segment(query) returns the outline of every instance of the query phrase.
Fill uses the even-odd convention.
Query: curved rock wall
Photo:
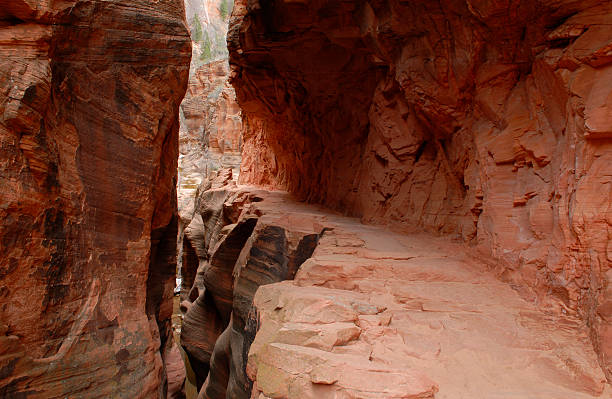
[[[309,219],[297,214],[296,208],[284,204],[286,195],[235,185],[230,174],[222,171],[202,185],[196,206],[196,218],[204,223],[192,222],[186,232],[183,244],[194,247],[193,261],[182,259],[185,270],[191,265],[199,265],[193,279],[182,282],[192,289],[183,296],[181,306],[185,313],[181,335],[181,344],[195,375],[195,382],[200,398],[233,398],[246,399],[250,398],[253,383],[247,374],[248,353],[259,327],[253,304],[255,293],[260,286],[293,279],[300,265],[313,254],[323,227],[319,218]]]
[[[288,190],[305,199],[327,205],[373,223],[386,223],[400,229],[424,228],[435,233],[455,235],[497,258],[497,272],[537,303],[551,301],[568,313],[579,313],[589,324],[594,344],[608,379],[612,379],[612,150],[612,56],[612,3],[607,1],[537,0],[351,1],[290,1],[237,0],[228,36],[234,86],[243,112],[243,159],[239,181]]]
[[[12,0],[0,2],[0,251],[0,397],[24,397],[33,398],[164,397],[166,388],[164,358],[169,345],[172,290],[174,286],[177,220],[175,192],[178,144],[178,109],[187,84],[191,48],[181,0],[44,1]]]

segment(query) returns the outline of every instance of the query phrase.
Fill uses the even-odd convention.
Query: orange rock
[[[78,0],[58,1],[8,0],[0,2],[0,326],[0,397],[17,398],[115,397],[119,398],[160,397],[165,395],[166,372],[164,363],[172,341],[170,336],[177,222],[175,191],[179,103],[187,86],[190,46],[182,1],[164,0],[153,7],[136,0],[92,2]]]
[[[181,105],[181,127],[179,143],[179,180],[177,185],[179,205],[179,212],[184,223],[188,224],[192,217],[196,191],[198,186],[217,171],[226,168],[233,168],[234,178],[237,178],[241,157],[242,142],[241,135],[241,111],[235,99],[235,92],[228,82],[229,68],[226,58],[199,66],[191,75],[187,93]]]
[[[611,283],[606,276],[612,264],[609,253],[612,194],[612,102],[610,40],[612,36],[610,2],[541,0],[529,2],[510,0],[483,1],[461,0],[362,3],[321,1],[307,6],[300,2],[265,3],[253,8],[237,0],[228,34],[232,80],[243,115],[244,148],[240,182],[289,191],[301,199],[320,203],[370,223],[385,224],[404,231],[420,229],[461,238],[493,256],[498,274],[522,287],[525,295],[547,302],[551,295],[590,323],[595,348],[605,345],[600,334],[610,325],[595,310],[609,298],[600,292]],[[600,351],[600,361],[610,381],[612,360],[608,352]]]
[[[205,337],[199,343],[200,347],[214,345],[208,364],[210,371],[200,391],[201,398],[306,398],[343,396],[361,398],[493,397],[500,394],[512,398],[551,398],[568,399],[608,397],[612,392],[593,348],[586,325],[564,308],[540,308],[498,278],[488,265],[491,260],[460,244],[426,234],[399,234],[384,228],[364,225],[355,219],[340,216],[315,206],[295,202],[288,194],[229,184],[225,189],[224,210],[233,209],[232,202],[240,198],[251,198],[241,203],[242,211],[237,223],[231,218],[228,233],[221,233],[206,273],[215,274],[218,278],[206,281],[206,289],[211,291],[206,309],[224,315],[231,300],[231,319],[225,331],[216,338]],[[220,260],[227,266],[233,263],[233,298],[217,301],[228,285],[229,276],[211,266]],[[255,218],[258,222],[247,240],[236,240],[232,237],[242,224]],[[318,235],[314,249],[291,255],[291,248],[300,248],[300,240],[312,234]],[[205,334],[214,323],[194,320],[193,329]],[[608,307],[606,303],[598,309],[602,319],[607,319]],[[275,282],[292,276],[294,267],[298,267],[294,281]],[[202,197],[213,196],[214,188]],[[606,345],[599,352],[610,350]]]

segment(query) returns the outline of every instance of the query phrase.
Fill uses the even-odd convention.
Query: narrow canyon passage
[[[0,0],[0,371],[0,398],[185,398],[189,399],[422,398],[610,399],[612,393],[612,0],[353,0],[234,0]]]
[[[181,341],[197,374],[201,376],[199,397],[212,398],[518,398],[608,398],[612,394],[590,339],[588,328],[576,314],[554,302],[539,307],[524,292],[496,278],[494,261],[459,243],[426,233],[403,233],[361,224],[357,219],[344,217],[324,208],[297,202],[286,193],[265,191],[251,186],[238,186],[223,176],[213,180],[213,187],[202,195],[202,212],[212,215],[203,231],[216,231],[207,245],[212,248],[209,260],[199,270],[193,286],[199,294],[195,300],[189,300]],[[186,240],[198,240],[198,234],[187,234]]]

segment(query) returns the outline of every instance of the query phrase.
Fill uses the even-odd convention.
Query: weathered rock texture
[[[201,197],[208,205],[199,208],[206,223],[205,232],[215,232],[206,242],[211,256],[200,266],[194,287],[198,299],[188,301],[181,343],[198,367],[200,398],[289,398],[293,399],[324,398],[446,398],[579,399],[611,397],[612,391],[600,366],[583,319],[556,310],[543,311],[496,277],[491,267],[463,245],[425,234],[399,234],[291,200],[288,194],[232,185],[206,190]]]
[[[316,220],[297,223],[285,213],[275,213],[269,210],[277,204],[271,200],[266,201],[266,212],[257,206],[266,192],[235,187],[229,169],[207,183],[201,190],[196,207],[196,219],[204,222],[189,226],[185,233],[183,263],[185,274],[193,277],[184,279],[184,286],[192,287],[189,292],[183,292],[182,308],[186,311],[181,336],[181,344],[188,355],[189,362],[196,375],[196,384],[203,398],[247,397],[252,387],[246,373],[247,353],[257,330],[255,321],[250,313],[254,294],[259,286],[293,278],[300,265],[311,255],[316,245],[322,226],[316,224]],[[190,259],[187,255],[187,247],[194,248]],[[198,273],[193,273],[195,265]]]
[[[179,172],[178,191],[179,213],[181,217],[181,228],[189,224],[194,214],[194,203],[198,186],[210,176],[214,176],[216,171],[228,167],[233,169],[235,178],[238,176],[240,161],[242,120],[239,106],[236,102],[235,92],[228,80],[229,76],[228,53],[225,39],[228,27],[228,20],[233,4],[233,0],[185,0],[186,14],[189,24],[193,51],[188,89],[181,105],[179,143]],[[182,231],[179,237],[179,248],[181,248]]]
[[[234,89],[229,83],[229,66],[226,59],[199,66],[191,75],[187,92],[181,106],[181,124],[179,142],[179,176],[178,187],[179,209],[182,218],[187,222],[192,218],[197,187],[210,175],[214,175],[216,171],[225,168],[232,168],[237,178],[241,159],[241,135],[242,123],[240,109],[236,101]]]
[[[166,380],[164,358],[170,346],[171,297],[174,283],[177,221],[175,187],[178,150],[178,106],[186,89],[191,49],[181,0],[40,1],[28,0],[0,0],[0,245],[0,397],[5,398],[148,398],[165,396]]]
[[[608,1],[542,0],[342,1],[267,1],[241,0],[236,3],[230,24],[229,45],[234,87],[244,114],[244,147],[240,181],[288,190],[303,198],[361,217],[366,222],[392,224],[402,228],[422,228],[440,234],[454,234],[496,258],[498,273],[541,303],[552,297],[587,320],[594,346],[607,376],[612,381],[612,3]]]
[[[230,168],[232,172],[222,176],[236,179],[239,173],[242,143],[241,136],[242,124],[241,111],[236,101],[235,92],[229,81],[229,66],[227,58],[227,48],[225,39],[229,14],[234,1],[226,0],[185,0],[186,11],[191,33],[193,52],[188,89],[180,108],[180,117],[178,175],[177,191],[179,212],[178,261],[180,296],[183,301],[188,298],[201,260],[208,259],[208,247],[203,244],[204,224],[202,218],[196,210],[198,190],[201,184],[210,178],[214,178],[219,170]],[[197,370],[203,366],[192,355],[191,365]],[[226,184],[222,177],[216,186]],[[197,384],[194,378],[190,378],[188,383]],[[191,328],[188,320],[187,329]]]

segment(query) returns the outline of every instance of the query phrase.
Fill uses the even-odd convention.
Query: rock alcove
[[[181,397],[179,357],[170,349],[178,235],[180,242],[184,322],[178,339],[188,363],[192,397],[215,398],[458,398],[463,397],[610,398],[612,374],[612,113],[612,2],[588,0],[296,1],[236,0],[231,12],[214,11],[227,21],[228,68],[211,45],[217,36],[197,36],[194,21],[182,0],[63,1],[0,0],[0,266],[0,398]],[[202,126],[213,134],[203,144],[195,132]],[[176,184],[187,190],[179,213]],[[195,56],[206,61],[189,72]],[[225,101],[232,89],[238,105]],[[180,120],[187,134],[179,142]]]

